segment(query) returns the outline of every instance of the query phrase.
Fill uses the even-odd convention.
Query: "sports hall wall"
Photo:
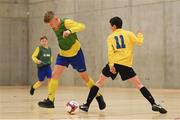
[[[114,16],[118,16],[122,18],[124,22],[123,28],[132,31],[136,33],[140,27],[144,33],[145,40],[142,47],[135,46],[134,57],[134,68],[144,84],[152,88],[180,88],[179,81],[180,55],[179,57],[180,49],[180,7],[180,0],[31,0],[27,1],[23,0],[1,0],[0,5],[1,12],[0,15],[0,40],[1,44],[0,51],[1,56],[0,69],[0,85],[29,85],[36,81],[36,66],[31,59],[31,55],[33,51],[39,44],[39,39],[42,35],[46,35],[49,40],[49,44],[53,51],[54,61],[58,52],[58,47],[55,35],[49,26],[43,23],[43,14],[48,10],[52,10],[60,17],[71,18],[75,20],[86,24],[86,29],[78,35],[81,42],[84,53],[89,74],[90,74],[96,82],[103,66],[107,63],[107,54],[106,39],[110,32],[109,19]],[[79,78],[78,73],[73,70],[70,66],[60,78],[60,86],[83,86],[83,81]],[[127,87],[133,87],[127,82],[122,82],[119,76],[115,81],[107,80],[106,85],[104,86]]]
[[[28,42],[28,21],[26,13],[28,9],[28,1],[24,0],[0,0],[0,85],[20,85],[27,84],[28,68],[28,47],[29,49]]]

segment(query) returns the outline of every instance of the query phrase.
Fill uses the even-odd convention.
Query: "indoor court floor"
[[[71,100],[75,100],[81,104],[81,103],[85,102],[89,89],[85,87],[59,87],[56,97],[55,104],[55,108],[53,109],[40,108],[37,104],[39,100],[41,100],[47,97],[47,88],[44,86],[40,88],[35,92],[34,96],[30,96],[29,91],[30,86],[0,86],[0,119],[17,119],[17,120],[21,119],[26,120],[24,119],[35,120],[39,119],[46,120],[58,120],[62,119],[75,120],[105,120],[114,119],[123,120],[127,119],[142,120],[151,120],[149,119],[158,120],[180,120],[180,90],[156,89],[150,89],[152,93],[158,102],[168,110],[168,114],[159,114],[161,113],[151,111],[151,107],[149,103],[142,96],[138,90],[131,88],[103,88],[101,91],[106,101],[107,106],[105,110],[101,111],[98,108],[97,104],[95,99],[91,106],[88,113],[80,111],[74,115],[69,115],[66,111],[66,103]]]

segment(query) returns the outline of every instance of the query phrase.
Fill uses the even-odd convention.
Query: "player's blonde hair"
[[[49,23],[54,17],[55,15],[53,11],[47,11],[44,16],[44,21],[45,23]]]

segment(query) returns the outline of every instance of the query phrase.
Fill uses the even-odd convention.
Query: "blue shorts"
[[[47,66],[39,67],[38,70],[38,77],[39,81],[44,81],[45,79],[45,77],[48,77],[46,78],[51,79],[52,75],[52,73],[51,66],[49,65],[45,65]]]
[[[70,65],[68,64],[73,65],[71,66],[79,72],[83,72],[86,71],[86,68],[84,56],[82,50],[80,49],[77,54],[78,55],[76,55],[72,57],[65,57],[58,54],[56,61],[56,65],[60,65],[68,67]]]

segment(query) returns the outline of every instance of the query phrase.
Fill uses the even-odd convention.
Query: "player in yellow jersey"
[[[87,104],[80,105],[80,109],[86,112],[88,112],[89,107],[92,101],[96,95],[99,89],[99,88],[103,86],[105,81],[108,77],[110,77],[114,80],[116,77],[118,73],[119,73],[123,81],[127,80],[131,82],[135,87],[139,89],[143,96],[149,101],[152,106],[152,110],[154,111],[158,111],[161,113],[167,113],[167,112],[164,108],[159,105],[155,103],[155,101],[153,97],[149,91],[140,81],[138,77],[134,71],[132,67],[133,57],[133,49],[135,44],[141,45],[143,42],[143,34],[139,32],[136,37],[132,32],[122,29],[122,22],[121,18],[117,17],[114,17],[109,20],[111,26],[112,32],[109,36],[107,40],[108,48],[108,63],[103,69],[98,81],[96,83],[90,90],[86,103]]]
[[[84,24],[76,22],[70,19],[65,19],[59,18],[51,11],[49,11],[45,13],[44,18],[44,22],[48,24],[53,30],[57,38],[59,49],[59,54],[57,55],[56,64],[54,68],[52,78],[49,84],[48,93],[48,98],[43,101],[41,101],[37,104],[41,107],[50,108],[54,108],[54,105],[55,95],[58,85],[58,81],[60,77],[65,69],[67,67],[70,65],[78,72],[80,76],[84,81],[86,85],[90,88],[94,85],[94,82],[88,74],[86,70],[85,60],[84,57],[82,49],[76,33],[81,31],[84,30],[85,26]],[[104,103],[103,97],[99,92],[96,96],[96,99],[98,103],[100,111],[101,110],[103,110],[106,106],[105,101]]]

